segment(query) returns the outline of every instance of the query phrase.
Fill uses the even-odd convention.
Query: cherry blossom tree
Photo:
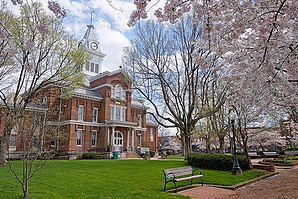
[[[229,67],[228,75],[234,78],[234,83],[243,85],[248,84],[252,86],[256,86],[260,89],[266,86],[271,87],[273,94],[278,86],[278,90],[288,94],[278,98],[282,101],[289,97],[292,103],[283,103],[293,110],[293,104],[297,105],[298,89],[294,84],[298,82],[298,66],[297,62],[298,54],[298,2],[294,0],[207,0],[167,0],[165,4],[162,8],[156,8],[155,14],[158,20],[163,21],[168,21],[176,24],[185,13],[192,13],[194,17],[194,21],[200,21],[203,25],[202,32],[202,36],[196,40],[197,48],[201,48],[207,45],[222,58],[224,63]],[[146,18],[148,10],[152,9],[151,5],[157,1],[145,0],[135,0],[136,9],[132,14],[128,25],[132,26],[136,24],[138,20]]]
[[[8,12],[4,6],[0,14],[1,20],[1,50],[0,81],[1,85],[0,90],[0,99],[5,118],[4,132],[0,132],[1,137],[0,158],[0,162],[4,162],[6,147],[5,141],[9,137],[11,131],[25,112],[25,110],[32,101],[36,93],[51,85],[59,85],[65,92],[70,91],[82,83],[83,79],[83,75],[81,72],[81,68],[86,60],[87,56],[82,49],[77,49],[76,41],[64,30],[60,18],[47,16],[39,3],[25,4],[20,7],[20,16],[15,16]]]

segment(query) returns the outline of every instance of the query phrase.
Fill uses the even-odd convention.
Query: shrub
[[[298,146],[294,146],[292,147],[288,147],[284,150],[287,151],[293,151],[298,150]]]
[[[98,158],[97,154],[89,152],[87,153],[83,153],[82,155],[82,159],[98,159]]]
[[[154,157],[155,153],[154,151],[150,151],[150,156],[151,158]]]
[[[98,154],[97,157],[97,159],[107,159],[106,155],[104,154]]]
[[[224,170],[228,171],[232,169],[233,165],[233,157],[232,155],[214,154],[191,154],[187,156],[187,158],[188,164],[191,166],[208,169],[220,170]],[[239,165],[242,170],[247,170],[249,169],[249,165],[247,160],[245,156],[237,156],[237,158]]]
[[[82,154],[78,154],[76,158],[77,159],[79,160],[82,159]]]
[[[278,159],[268,158],[264,158],[263,161],[264,162],[279,163],[291,163],[294,162],[286,159]]]

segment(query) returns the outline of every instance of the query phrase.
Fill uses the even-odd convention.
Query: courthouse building
[[[144,106],[144,101],[137,99],[132,96],[132,80],[125,71],[121,68],[117,70],[107,72],[102,72],[102,62],[105,55],[101,52],[100,47],[95,34],[93,25],[88,25],[87,30],[83,38],[78,44],[85,46],[86,50],[90,55],[90,59],[82,70],[88,76],[84,86],[75,89],[69,98],[64,98],[58,87],[50,87],[37,94],[37,101],[46,109],[55,109],[60,110],[55,114],[50,116],[54,119],[47,122],[54,127],[59,125],[60,131],[62,130],[65,137],[60,143],[59,152],[65,154],[78,154],[89,151],[101,153],[104,152],[117,150],[121,154],[126,154],[150,150],[151,151],[157,152],[158,148],[157,140],[158,130],[157,124],[147,121],[146,112],[148,107]],[[21,151],[21,143],[18,142],[18,136],[12,133],[11,138],[10,150]],[[52,140],[49,145],[48,147],[54,147],[55,141]]]

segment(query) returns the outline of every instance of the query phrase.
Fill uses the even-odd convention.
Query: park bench
[[[203,182],[202,177],[203,177],[202,172],[199,168],[194,169],[193,170],[191,166],[185,166],[187,167],[183,167],[167,169],[163,170],[164,176],[165,178],[164,191],[166,191],[166,185],[170,182],[174,183],[175,187],[175,191],[177,192],[177,187],[176,182],[184,181],[186,180],[190,180],[190,186],[192,183],[194,178],[201,178],[201,186],[203,186]],[[201,172],[197,175],[193,174],[196,172],[194,171],[198,171]]]
[[[251,158],[260,158],[261,156],[256,152],[248,152],[248,154],[250,157]]]
[[[263,153],[265,157],[265,158],[272,157],[278,157],[279,155],[275,152],[263,152]]]
[[[284,151],[285,155],[292,156],[298,156],[298,151],[297,150],[295,151]]]

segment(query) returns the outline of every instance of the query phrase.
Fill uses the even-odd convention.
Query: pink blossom
[[[62,18],[66,17],[67,14],[64,8],[61,8],[60,4],[55,1],[51,0],[49,0],[48,3],[48,8],[54,13],[57,18]]]

